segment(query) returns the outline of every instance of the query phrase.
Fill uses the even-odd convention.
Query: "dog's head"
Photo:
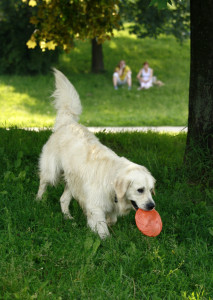
[[[148,170],[144,167],[137,165],[133,164],[133,166],[126,168],[123,172],[118,175],[115,184],[115,192],[117,197],[119,209],[121,214],[125,214],[132,208],[136,209],[140,208],[147,211],[151,210],[155,207],[155,203],[151,195],[154,194],[154,190],[155,180]]]

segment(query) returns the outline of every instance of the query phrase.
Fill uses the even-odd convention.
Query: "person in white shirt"
[[[140,86],[138,89],[138,90],[145,89],[150,89],[148,88],[152,87],[153,71],[149,66],[148,62],[144,62],[143,67],[139,72],[137,76],[138,80],[139,80]]]

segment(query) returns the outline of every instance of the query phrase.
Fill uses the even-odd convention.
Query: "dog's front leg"
[[[108,214],[106,220],[107,220],[107,224],[110,226],[115,224],[117,221],[117,212],[110,212],[112,213]]]
[[[88,225],[91,229],[93,231],[99,234],[100,238],[103,239],[110,235],[107,224],[106,220],[105,215],[102,209],[95,207],[97,208],[87,208],[87,217]]]

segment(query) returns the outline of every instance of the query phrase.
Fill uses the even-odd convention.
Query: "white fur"
[[[41,199],[44,192],[48,184],[55,185],[63,173],[65,184],[65,189],[60,199],[60,202],[62,211],[67,218],[72,218],[69,211],[69,206],[72,196],[76,199],[86,214],[89,227],[102,238],[104,238],[109,235],[108,225],[117,222],[117,215],[123,215],[127,213],[133,208],[131,200],[135,201],[138,207],[147,210],[151,209],[148,205],[155,206],[151,193],[153,191],[155,180],[146,168],[131,162],[125,158],[117,156],[112,150],[101,144],[97,138],[85,127],[77,123],[80,114],[82,110],[79,96],[75,89],[65,76],[59,70],[55,70],[56,90],[53,95],[55,98],[55,106],[57,110],[57,115],[54,127],[54,131],[47,142],[43,147],[39,162],[40,174],[40,185],[36,199]],[[142,193],[137,190],[144,188]]]

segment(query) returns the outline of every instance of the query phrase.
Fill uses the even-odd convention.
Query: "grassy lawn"
[[[188,103],[189,61],[189,41],[181,46],[173,37],[162,36],[156,40],[147,38],[142,40],[137,39],[134,35],[129,35],[127,30],[116,33],[113,39],[104,43],[104,59],[106,72],[102,74],[90,74],[91,55],[91,46],[89,42],[78,42],[76,49],[69,54],[62,54],[59,63],[56,67],[62,71],[72,81],[79,93],[83,104],[83,113],[80,122],[88,126],[157,126],[170,125],[183,126],[187,125]],[[51,72],[45,76],[0,76],[0,103],[1,107],[0,120],[1,127],[9,126],[30,127],[36,126],[40,127],[53,126],[55,112],[51,104],[50,96],[54,89],[54,79]],[[133,69],[133,88],[128,92],[126,87],[114,91],[112,84],[112,74],[116,65],[120,59],[125,59],[128,65]],[[162,88],[155,87],[146,91],[137,91],[138,84],[136,78],[137,73],[145,60],[149,61],[150,65],[154,70],[154,74],[166,84]]]
[[[0,167],[0,231],[0,299],[146,299],[186,299],[190,300],[207,299],[213,299],[213,250],[212,246],[213,228],[212,208],[210,204],[213,196],[212,190],[208,187],[190,185],[182,161],[186,136],[182,134],[176,136],[162,135],[155,133],[145,133],[97,134],[101,141],[117,153],[149,168],[157,180],[155,201],[163,222],[163,230],[157,238],[151,238],[143,236],[135,225],[133,210],[128,216],[120,218],[115,226],[111,228],[111,238],[102,241],[86,227],[86,220],[76,201],[72,201],[71,208],[75,221],[64,220],[60,211],[59,198],[64,187],[61,183],[57,188],[49,188],[45,195],[45,201],[39,204],[34,201],[38,186],[37,165],[38,157],[42,146],[49,136],[50,131],[36,132],[28,132],[21,130],[10,130],[0,129],[0,150],[1,154]]]

